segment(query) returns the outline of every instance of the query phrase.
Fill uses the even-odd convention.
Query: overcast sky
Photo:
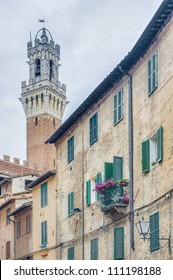
[[[12,157],[18,157],[25,160],[26,139],[25,135],[26,131],[25,127],[26,121],[22,106],[18,99],[21,93],[21,81],[28,81],[28,72],[26,44],[29,40],[29,32],[32,31],[32,38],[34,39],[36,32],[43,26],[37,21],[40,17],[50,21],[45,26],[51,33],[55,42],[61,46],[61,53],[60,82],[67,84],[67,98],[70,102],[66,108],[64,121],[80,104],[116,66],[132,48],[141,34],[160,5],[163,0],[47,0],[0,0],[0,90],[0,159],[5,153]]]

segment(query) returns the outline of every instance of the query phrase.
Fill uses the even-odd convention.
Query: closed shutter
[[[47,182],[41,185],[41,207],[43,207],[47,205],[48,201],[47,185]]]
[[[70,163],[74,158],[74,136],[72,136],[68,141],[68,163]]]
[[[86,183],[86,204],[88,207],[91,203],[91,182],[89,179]]]
[[[45,221],[41,223],[41,244],[42,246],[46,246],[47,242],[47,221]]]
[[[10,241],[7,241],[6,244],[6,259],[9,259],[11,256],[11,247],[10,249],[11,245],[10,247]]]
[[[115,181],[119,180],[123,178],[123,159],[122,157],[118,157],[114,156],[113,159],[113,176],[115,180]]]
[[[113,163],[107,162],[105,162],[104,165],[104,171],[105,181],[108,180],[113,177]]]
[[[159,236],[160,238],[159,227],[159,212],[156,212],[156,213],[150,216],[150,251],[154,251],[159,249],[160,247]]]
[[[98,260],[98,238],[94,238],[96,239],[91,240],[91,260]]]
[[[142,143],[142,172],[144,173],[148,172],[150,168],[149,163],[149,139],[145,141]]]
[[[90,145],[97,141],[98,137],[98,113],[97,113],[92,117],[90,119]]]
[[[68,260],[74,260],[74,247],[70,247],[72,248],[68,248]]]
[[[122,227],[120,228],[115,228],[114,231],[114,259],[116,260],[120,260],[124,259],[124,228]]]
[[[72,192],[68,194],[68,216],[72,215],[73,214],[74,204],[74,192]]]
[[[100,171],[97,175],[96,180],[96,184],[101,184],[102,182],[102,175]],[[101,195],[102,194],[96,193],[96,198],[97,200],[100,199]]]
[[[157,162],[158,162],[162,161],[163,155],[163,131],[162,127],[160,127],[157,132],[157,160],[156,158]]]
[[[157,53],[154,53],[150,60],[148,62],[148,95],[151,95],[153,91],[157,88],[158,84],[158,58]]]

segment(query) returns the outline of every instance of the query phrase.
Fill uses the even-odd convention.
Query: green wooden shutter
[[[113,177],[115,180],[115,181],[119,180],[123,178],[123,157],[119,157],[115,156],[113,158]]]
[[[105,162],[104,165],[104,171],[105,181],[113,177],[113,163],[107,162]]]
[[[163,155],[163,131],[162,127],[160,127],[157,132],[157,160],[156,158],[157,162],[158,162],[162,161]]]
[[[148,62],[148,95],[151,95],[152,93],[158,85],[158,57],[157,53],[154,53],[150,60]]]
[[[96,238],[90,241],[92,242],[90,243],[91,247],[91,260],[98,260],[98,238]]]
[[[98,139],[98,113],[95,114],[95,115],[90,118],[90,145],[97,141]]]
[[[86,204],[88,207],[91,203],[91,182],[89,179],[86,183]]]
[[[150,251],[154,251],[159,249],[160,247],[159,236],[160,238],[159,227],[159,212],[156,212],[156,213],[150,216]]]
[[[74,158],[74,136],[73,136],[68,140],[67,144],[68,142],[67,146],[68,154],[67,152],[68,162],[69,164]]]
[[[72,248],[68,248],[68,260],[74,260],[74,247],[70,247]]]
[[[68,194],[68,216],[72,215],[73,214],[74,204],[74,192],[72,192]]]
[[[152,90],[152,61],[151,58],[148,62],[148,94],[149,96]]]
[[[114,259],[116,260],[120,260],[124,259],[124,228],[122,227],[120,228],[115,228],[114,231]]]
[[[142,171],[143,173],[147,173],[148,172],[150,168],[149,157],[149,139],[148,139],[142,143]]]
[[[96,184],[98,184],[102,183],[102,176],[101,172],[99,172],[96,177]],[[96,199],[98,200],[101,196],[101,194],[97,193],[96,194]]]

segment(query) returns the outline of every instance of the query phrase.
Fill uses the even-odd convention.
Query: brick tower
[[[33,46],[31,38],[27,45],[27,51],[29,70],[29,81],[27,85],[26,81],[22,82],[22,92],[20,100],[22,103],[26,117],[27,138],[27,160],[30,166],[37,165],[39,170],[47,171],[55,167],[55,148],[53,145],[45,144],[45,142],[61,124],[66,105],[66,86],[60,83],[58,74],[60,55],[60,46],[54,43],[51,33],[44,27],[38,31],[35,37],[34,46]]]

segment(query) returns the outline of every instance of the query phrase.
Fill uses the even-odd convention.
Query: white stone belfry
[[[29,59],[28,63],[29,67],[29,81],[28,85],[25,81],[21,83],[22,88],[22,92],[20,100],[21,101],[27,118],[33,117],[42,114],[46,113],[60,120],[62,120],[66,105],[66,85],[60,83],[58,76],[60,55],[60,46],[54,43],[51,33],[44,27],[38,31],[35,37],[34,47],[31,40],[27,43],[27,54]]]

